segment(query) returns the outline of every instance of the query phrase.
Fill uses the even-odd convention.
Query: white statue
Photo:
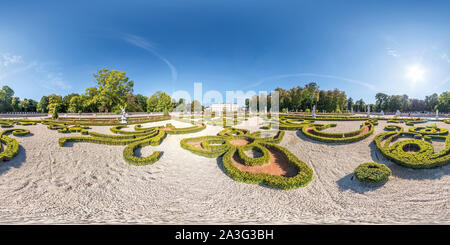
[[[367,117],[370,117],[370,105],[367,105]]]
[[[122,113],[121,122],[122,123],[127,123],[125,113],[126,115],[125,108],[121,108]]]
[[[352,106],[351,109],[351,114],[354,114],[354,111]]]
[[[315,119],[316,117],[315,110],[316,112],[316,107],[317,106],[313,105],[312,114],[312,118]]]
[[[438,114],[439,112],[438,108],[437,110],[436,108],[436,120],[440,119],[439,118]]]
[[[398,116],[400,116],[400,112],[401,111],[397,110],[395,115]]]
[[[381,114],[383,117],[384,115],[384,111],[382,109]]]

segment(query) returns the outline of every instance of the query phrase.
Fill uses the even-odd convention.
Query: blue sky
[[[41,96],[55,93],[63,95],[73,92],[82,93],[85,88],[96,85],[92,74],[102,67],[124,71],[135,83],[134,91],[148,96],[159,89],[170,93],[178,90],[193,91],[193,82],[203,82],[203,91],[214,89],[223,93],[227,90],[239,90],[270,91],[277,87],[289,88],[315,81],[324,90],[338,88],[343,90],[354,99],[362,98],[367,102],[374,103],[377,91],[392,94],[407,94],[411,97],[422,98],[426,95],[448,91],[450,86],[450,1],[270,1],[217,1],[168,0],[162,1],[63,1],[2,1],[0,12],[0,84],[10,86],[20,98],[31,98],[39,100]]]

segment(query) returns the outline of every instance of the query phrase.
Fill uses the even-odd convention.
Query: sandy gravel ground
[[[111,146],[86,143],[75,143],[63,148],[59,147],[57,141],[63,135],[48,129],[43,125],[15,127],[31,129],[33,136],[17,137],[21,144],[20,153],[13,161],[0,163],[0,223],[119,223],[186,224],[279,224],[356,223],[399,224],[438,223],[450,224],[450,165],[432,170],[413,170],[401,167],[387,161],[378,153],[372,141],[375,134],[382,132],[386,123],[381,121],[374,134],[363,141],[349,144],[326,144],[309,140],[298,132],[288,131],[280,145],[286,147],[314,170],[314,180],[306,187],[288,191],[234,181],[224,173],[220,159],[201,157],[181,148],[179,143],[182,138],[216,134],[222,128],[208,125],[206,129],[198,133],[183,135],[169,135],[160,146],[143,148],[141,154],[145,156],[156,150],[162,150],[164,154],[159,161],[152,165],[138,167],[127,164],[122,158],[123,146]],[[387,184],[376,187],[363,186],[354,178],[352,172],[360,163],[374,161],[385,163],[394,171]],[[328,129],[333,132],[356,130],[362,122],[337,122],[339,127]],[[146,126],[162,125],[169,122],[179,128],[192,125],[176,121],[143,124]],[[92,127],[97,132],[110,133],[109,127]],[[250,125],[251,120],[240,126],[254,130],[259,127]],[[439,127],[450,128],[448,124],[438,123]]]

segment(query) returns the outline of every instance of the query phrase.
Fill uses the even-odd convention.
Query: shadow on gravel
[[[352,190],[353,192],[363,194],[363,193],[375,190],[381,188],[386,182],[381,183],[377,184],[373,184],[363,183],[361,182],[357,179],[356,178],[352,172],[344,177],[337,181],[337,184],[340,190],[344,191],[345,190]]]
[[[317,141],[310,139],[305,136],[304,135],[301,131],[302,130],[297,130],[296,134],[297,136],[298,137],[304,141],[316,144],[327,145],[342,145],[342,143],[329,143]]]
[[[19,153],[12,159],[10,161],[0,162],[0,175],[4,174],[12,168],[20,168],[23,163],[26,159],[26,152],[24,148],[20,145],[19,146]]]

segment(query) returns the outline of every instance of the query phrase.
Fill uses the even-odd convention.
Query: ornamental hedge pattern
[[[337,124],[319,125],[321,126],[313,125],[309,125],[302,128],[302,133],[307,137],[311,139],[323,142],[332,143],[349,143],[359,141],[366,138],[372,134],[374,130],[374,126],[371,121],[365,121],[361,126],[359,130],[341,133],[337,133],[321,132],[325,129],[331,127],[335,127]]]
[[[15,157],[18,154],[19,150],[19,143],[16,139],[8,137],[9,136],[6,135],[11,133],[15,136],[22,136],[26,135],[30,133],[30,131],[26,129],[8,129],[1,132],[0,133],[0,161],[8,161]],[[6,149],[4,149],[3,145],[6,145]]]
[[[180,143],[181,147],[198,155],[211,158],[222,156],[223,167],[229,176],[237,181],[249,183],[266,185],[286,190],[305,186],[313,179],[313,171],[307,164],[301,161],[293,154],[285,148],[278,146],[284,136],[284,131],[263,132],[259,131],[252,133],[244,129],[230,128],[226,128],[219,132],[217,136],[205,136],[183,139]],[[287,160],[288,164],[295,168],[297,172],[295,176],[289,177],[264,173],[252,173],[240,170],[233,162],[233,157],[240,158],[243,165],[250,166],[264,165],[270,161],[270,152],[276,152],[280,154]],[[256,157],[250,157],[244,152],[249,150],[256,150],[262,156]],[[248,144],[242,145],[236,145],[229,142],[237,139],[247,140]]]
[[[61,147],[65,146],[69,142],[84,142],[111,145],[126,145],[123,152],[123,157],[126,162],[133,165],[146,165],[155,163],[161,156],[163,152],[157,151],[153,152],[152,154],[146,157],[139,157],[135,155],[135,151],[138,149],[148,145],[155,146],[161,144],[167,134],[182,134],[198,132],[204,129],[207,125],[195,125],[191,127],[183,128],[176,128],[170,124],[166,124],[166,126],[159,126],[147,128],[143,128],[140,124],[134,127],[134,131],[126,131],[121,129],[128,127],[126,125],[114,126],[109,130],[117,135],[104,134],[95,132],[87,132],[79,131],[83,134],[88,134],[88,137],[81,136],[61,137],[58,142]]]
[[[412,168],[432,168],[446,165],[446,164],[450,163],[450,135],[445,136],[440,134],[442,132],[446,132],[448,135],[448,130],[446,131],[440,128],[435,128],[432,132],[428,131],[423,131],[422,127],[411,127],[407,133],[401,126],[391,125],[385,128],[388,132],[381,133],[375,136],[374,141],[378,149],[385,157],[402,166]],[[438,152],[435,152],[433,146],[430,142],[435,139],[445,140],[445,145],[444,149]],[[398,139],[402,136],[409,138],[405,140]],[[425,134],[420,133],[425,132]]]
[[[369,163],[364,163],[360,165],[355,169],[354,174],[357,179],[362,182],[371,183],[378,183],[385,182],[389,177],[392,173],[391,171],[386,165],[374,162],[367,162]]]
[[[338,133],[334,133],[322,132],[326,129],[332,127],[336,127],[336,124],[317,124],[312,120],[308,120],[297,117],[289,116],[282,116],[279,120],[279,128],[285,130],[301,130],[304,135],[309,138],[313,140],[330,143],[349,143],[359,141],[366,138],[371,135],[374,131],[374,126],[379,124],[377,119],[369,118],[370,119],[365,118],[365,122],[361,125],[360,129],[354,131],[348,132]],[[334,117],[329,120],[335,119]]]

